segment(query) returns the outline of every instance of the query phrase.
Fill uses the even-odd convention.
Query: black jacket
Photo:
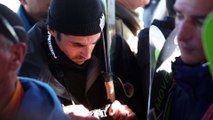
[[[140,66],[142,86],[142,93],[145,98],[145,103],[148,103],[149,91],[149,84],[150,66],[149,55],[150,57],[149,50],[149,28],[144,28],[146,29],[141,30],[139,34],[138,45],[138,50],[137,57],[138,65]],[[154,20],[152,24],[153,25],[157,26],[162,32],[166,39],[173,30],[175,26],[174,22],[174,18],[170,17],[165,17],[165,19],[163,20]],[[148,104],[145,105],[148,106]],[[153,83],[152,84],[153,86]]]
[[[102,107],[109,103],[107,100],[105,91],[103,74],[105,69],[104,65],[104,61],[102,45],[102,39],[98,42],[93,52],[93,56],[91,60],[86,63],[82,66],[78,66],[68,59],[60,50],[57,46],[55,42],[54,38],[48,39],[48,35],[45,23],[41,22],[35,25],[29,32],[29,48],[24,63],[21,68],[19,75],[24,76],[32,77],[38,79],[47,83],[51,85],[64,105],[71,104],[71,99],[75,102],[80,103],[87,107],[90,110]],[[131,83],[134,87],[134,93],[131,98],[127,98],[123,93],[122,88],[120,83],[118,79],[114,79],[116,95],[116,99],[123,103],[127,104],[137,115],[141,120],[145,113],[146,108],[143,106],[144,102],[141,92],[141,82],[139,78],[138,67],[134,56],[125,42],[119,35],[116,35],[112,41],[111,60],[112,68],[112,72],[121,79],[124,84]],[[55,55],[59,58],[55,59],[50,51],[54,50]]]

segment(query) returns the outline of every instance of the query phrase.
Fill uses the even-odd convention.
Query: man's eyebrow
[[[74,41],[71,41],[71,43],[76,45],[85,46],[84,44]],[[98,40],[99,42],[101,38],[101,35],[96,41],[91,44],[97,44]]]
[[[190,16],[194,19],[205,19],[206,17],[206,15],[193,15],[193,14]],[[177,13],[183,14],[182,13],[181,11],[174,7],[174,9],[176,12]]]
[[[86,46],[86,45],[81,43],[75,42],[71,42],[72,44],[80,46]],[[91,43],[94,44],[98,44],[96,43],[100,40],[96,40],[98,41]]]
[[[71,42],[72,44],[80,46],[86,46],[84,44],[76,42]]]
[[[206,17],[206,15],[195,15],[191,17],[194,19],[203,19],[203,21]]]

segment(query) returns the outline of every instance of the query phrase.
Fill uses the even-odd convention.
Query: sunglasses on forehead
[[[19,39],[14,29],[6,19],[7,18],[4,18],[1,14],[0,17],[0,33],[7,37],[8,38],[10,38],[8,39],[14,43],[18,43],[19,41]]]

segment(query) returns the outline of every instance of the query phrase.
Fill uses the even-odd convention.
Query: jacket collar
[[[210,91],[213,91],[213,80],[212,80],[208,66],[208,64],[204,63],[203,65],[202,63],[194,65],[188,65],[184,63],[183,62],[179,56],[174,63],[172,65],[173,77],[177,84],[178,85],[186,92],[190,95],[194,95],[195,97],[202,98],[210,95],[211,96],[212,96]]]

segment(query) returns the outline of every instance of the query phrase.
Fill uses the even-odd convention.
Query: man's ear
[[[16,43],[18,44],[14,44],[11,48],[11,69],[16,70],[18,70],[22,64],[27,51],[27,47],[26,43]]]
[[[56,38],[57,34],[57,32],[53,29],[52,29],[48,26],[47,25],[47,29],[50,34]]]
[[[19,0],[21,4],[22,5],[23,5],[27,4],[26,0]]]

